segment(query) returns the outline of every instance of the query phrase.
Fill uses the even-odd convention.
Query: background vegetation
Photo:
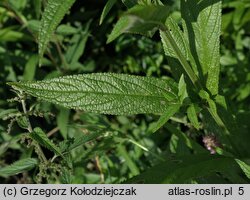
[[[184,109],[175,116],[155,133],[149,133],[152,127],[160,116],[154,115],[146,115],[116,116],[95,114],[77,110],[71,110],[27,96],[25,100],[31,125],[38,136],[43,137],[44,133],[54,142],[45,148],[34,143],[35,139],[27,136],[27,122],[22,110],[21,100],[17,98],[15,92],[5,83],[26,80],[42,80],[66,75],[99,72],[110,72],[159,77],[174,77],[169,61],[166,57],[158,33],[151,38],[145,36],[125,34],[119,37],[111,43],[107,44],[107,38],[121,15],[127,8],[122,1],[117,1],[100,25],[100,18],[106,2],[97,0],[76,1],[55,32],[49,45],[49,50],[43,58],[41,67],[39,67],[38,46],[37,41],[40,19],[47,1],[33,0],[2,0],[0,4],[0,136],[0,183],[119,183],[125,181],[141,183],[249,183],[250,171],[250,151],[245,144],[249,143],[250,115],[250,1],[223,1],[221,44],[220,48],[221,58],[220,91],[228,101],[229,107],[241,129],[237,138],[236,146],[233,152],[224,152],[216,131],[217,127],[212,127],[210,122],[205,123],[199,120],[197,127],[188,118]],[[163,1],[170,7],[171,15],[178,23],[181,19],[179,1],[169,1]],[[218,147],[216,155],[211,160],[211,150],[203,138],[213,141],[213,148]],[[70,149],[63,159],[52,152],[57,150]],[[218,153],[229,156],[221,158]],[[141,173],[141,177],[130,179]],[[203,171],[197,175],[194,171]],[[232,162],[230,155],[237,162]],[[238,155],[235,149],[240,149]],[[217,162],[220,158],[224,162]]]

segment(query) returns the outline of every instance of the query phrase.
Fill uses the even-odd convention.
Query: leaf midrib
[[[77,91],[73,90],[67,91],[56,90],[42,89],[38,89],[25,86],[23,86],[27,89],[31,89],[30,90],[25,92],[34,94],[34,92],[45,91],[49,92],[54,93],[54,92],[63,94],[68,93],[79,93],[92,94],[103,95],[116,96],[120,96],[143,97],[157,98],[161,98],[165,100],[167,100],[164,96],[152,95],[135,94],[114,93],[97,92],[93,91],[92,92],[88,91]],[[22,85],[21,87],[17,85],[16,86],[16,87],[20,87],[20,89],[22,89]],[[178,100],[176,99],[178,98],[174,99],[172,100]],[[166,92],[168,92],[167,90]]]

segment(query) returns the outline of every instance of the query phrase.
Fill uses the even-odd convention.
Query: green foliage
[[[201,128],[200,127],[198,120],[198,118],[196,112],[195,106],[196,105],[192,104],[188,107],[187,112],[187,116],[193,126],[197,129]]]
[[[202,177],[210,175],[215,172],[229,173],[234,170],[231,169],[237,167],[237,165],[232,158],[225,157],[221,156],[210,155],[204,154],[199,154],[197,155],[185,156],[178,158],[178,157],[173,160],[170,160],[153,167],[147,171],[129,180],[127,183],[162,183],[166,184],[177,183],[189,183],[199,177]],[[245,180],[241,180],[243,184]]]
[[[250,3],[238,1],[205,0],[201,1],[190,0],[170,1],[163,0],[81,1],[51,1],[27,0],[21,1],[10,0],[0,2],[0,60],[1,64],[0,81],[0,176],[1,183],[124,183],[231,183],[249,183],[249,129],[249,113],[250,13]]]
[[[245,162],[238,159],[235,159],[235,160],[239,165],[245,174],[248,178],[249,180],[250,178],[250,166],[245,163]]]
[[[220,72],[219,64],[220,56],[219,51],[221,24],[221,1],[215,0],[205,0],[200,3],[195,0],[187,0],[189,1],[181,0],[181,13],[184,21],[183,25],[185,37],[188,39],[190,49],[195,61],[195,66],[200,78],[205,83],[208,90],[214,95],[218,94],[218,90],[219,70]]]
[[[39,30],[38,45],[39,43],[39,55],[40,59],[41,59],[46,49],[47,45],[50,40],[52,34],[55,30],[56,28],[75,1],[76,0],[49,0],[47,4],[42,18],[41,23]]]
[[[38,160],[33,158],[26,158],[17,161],[8,166],[7,166],[0,168],[0,176],[6,177],[8,176],[12,176],[26,171],[30,170],[36,166],[37,166],[38,162]]]
[[[34,129],[32,133],[30,133],[30,137],[40,144],[40,145],[45,147],[46,148],[50,150],[56,154],[62,156],[62,154],[59,148],[50,140],[48,138],[44,132],[43,133],[42,129],[37,127],[37,128]]]
[[[166,111],[169,105],[176,104],[177,99],[177,89],[175,83],[171,80],[155,79],[157,78],[133,76],[122,74],[109,74],[105,73],[99,74],[94,74],[69,76],[38,82],[30,82],[8,83],[16,89],[25,91],[27,93],[45,100],[65,107],[83,110],[91,112],[119,115],[125,115],[145,113],[151,113],[160,114]],[[164,93],[169,94],[167,99],[163,96]]]
[[[100,26],[103,22],[103,21],[108,13],[109,13],[111,9],[115,4],[117,0],[108,0],[104,8],[103,9],[100,19],[99,25],[100,23]]]
[[[139,34],[147,36],[152,37],[155,32],[157,29],[155,28],[162,26],[162,23],[164,23],[166,19],[169,14],[169,10],[168,7],[164,6],[154,5],[137,5],[127,11],[124,16],[122,16],[116,24],[110,35],[109,35],[107,43],[111,42],[123,33],[132,33]]]
[[[152,125],[151,129],[152,127],[152,133],[156,132],[156,131],[164,125],[170,118],[171,117],[177,112],[178,112],[179,108],[180,108],[180,104],[176,103],[178,104],[168,106],[164,114],[162,114],[158,121],[153,125]]]

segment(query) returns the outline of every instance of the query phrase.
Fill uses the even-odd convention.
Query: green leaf
[[[247,177],[249,180],[250,178],[250,166],[245,163],[245,162],[238,159],[235,159],[235,160],[238,164]]]
[[[164,113],[168,110],[168,106],[176,104],[178,102],[177,91],[177,84],[171,80],[152,78],[154,77],[142,77],[123,74],[101,73],[95,73],[91,74],[68,76],[48,80],[32,82],[18,82],[8,83],[16,89],[23,90],[29,94],[46,101],[50,102],[69,108],[84,110],[90,112],[118,115],[127,115],[143,113],[151,113],[160,114]],[[164,93],[170,93],[168,99],[165,98]]]
[[[30,133],[30,137],[36,141],[42,146],[50,150],[56,154],[62,156],[62,154],[59,148],[50,140],[49,139],[46,134],[45,134],[41,128],[37,127],[32,131],[34,132]]]
[[[15,175],[29,170],[35,167],[38,163],[37,159],[31,158],[25,158],[27,159],[22,159],[13,163],[10,165],[0,168],[0,176],[6,177]]]
[[[96,139],[101,136],[104,132],[102,131],[98,131],[88,134],[85,135],[77,138],[76,139],[75,137],[73,143],[66,149],[69,151],[78,147],[88,142]]]
[[[136,5],[136,4],[143,5],[165,5],[159,0],[122,0],[122,1],[126,7],[127,6],[129,8],[130,8]]]
[[[139,0],[122,0],[123,4],[128,8],[130,8],[136,5],[138,1]]]
[[[99,25],[100,23],[100,26],[107,15],[109,13],[111,9],[115,4],[117,0],[108,0],[104,8],[103,9],[100,19]]]
[[[159,119],[156,123],[152,125],[152,129],[149,131],[153,133],[155,132],[165,124],[170,118],[171,117],[177,112],[178,112],[179,109],[181,105],[179,104],[174,104],[176,105],[172,105],[168,106],[165,112]]]
[[[196,66],[189,47],[188,44],[187,38],[184,37],[184,33],[181,30],[179,26],[174,20],[172,17],[168,17],[166,24],[167,29],[168,29],[173,40],[180,51],[178,53],[172,44],[172,42],[169,37],[164,37],[165,32],[161,31],[160,32],[161,39],[163,46],[164,50],[170,64],[170,66],[175,76],[175,77],[179,79],[182,73],[183,74],[184,73],[183,68],[180,64],[184,65],[179,54],[181,53],[183,58],[188,61],[190,61],[192,69],[193,69],[196,75],[198,75],[197,67]],[[180,61],[176,63],[177,59],[178,60]]]
[[[6,109],[2,110],[1,108],[0,113],[0,119],[6,120],[8,118],[12,116],[18,116],[16,115],[20,112],[16,109]]]
[[[75,33],[70,42],[73,45],[69,46],[69,47],[66,53],[65,57],[68,63],[72,66],[76,65],[77,62],[84,52],[86,44],[87,41],[90,35],[89,30],[90,20],[86,25],[84,29],[84,30],[77,34],[76,35]]]
[[[55,32],[58,34],[65,35],[70,35],[75,34],[79,32],[79,29],[76,28],[69,25],[63,24],[61,25],[59,25],[56,30]]]
[[[187,145],[186,145],[184,140],[176,135],[177,134],[172,134],[169,142],[169,151],[170,149],[171,153],[181,155],[190,155],[191,153],[191,152]]]
[[[16,27],[12,26],[14,27],[1,28],[0,31],[0,41],[3,42],[9,42],[26,41],[32,41],[32,38],[28,35],[19,31],[15,31]]]
[[[124,16],[122,16],[116,24],[110,35],[109,35],[107,43],[111,42],[119,36],[124,33],[131,33],[144,35],[150,37],[152,37],[155,32],[156,31],[164,24],[169,14],[169,8],[165,6],[155,5],[137,5],[127,11]]]
[[[40,18],[41,13],[42,1],[38,0],[33,0],[32,2],[32,6],[34,6],[34,9],[36,16],[37,19]]]
[[[49,0],[47,4],[44,12],[42,16],[38,39],[39,47],[39,56],[40,60],[41,60],[44,53],[47,45],[50,40],[52,34],[65,15],[69,10],[75,1],[76,0]]]
[[[175,125],[171,124],[172,123],[167,123],[166,126],[167,130],[178,138],[178,140],[182,142],[183,143],[194,152],[197,153],[207,153],[208,155],[208,151],[198,143],[190,137],[185,133],[176,128]],[[177,148],[179,147],[177,146],[176,146]]]
[[[69,119],[70,111],[69,109],[61,108],[58,116],[57,117],[57,124],[62,135],[64,139],[66,139],[68,134],[68,123]]]
[[[201,88],[201,84],[199,80],[197,75],[194,72],[187,59],[183,54],[183,53],[178,45],[178,44],[172,36],[171,32],[165,27],[163,30],[160,30],[161,40],[163,44],[164,47],[165,45],[165,52],[167,55],[168,57],[169,52],[167,45],[171,46],[168,48],[174,51],[170,54],[176,55],[182,67],[183,68],[190,79],[195,87],[200,88]],[[182,74],[182,69],[179,69],[178,68],[178,73]],[[176,63],[178,67],[179,68],[181,68],[180,67],[179,63]]]
[[[36,55],[32,55],[29,59],[25,66],[23,77],[24,80],[33,80],[35,75],[36,69],[36,67],[38,63],[38,56]]]
[[[126,164],[130,170],[132,175],[134,176],[139,174],[139,170],[136,164],[131,157],[124,146],[121,143],[119,146],[118,144],[117,151],[118,149],[118,154],[122,156],[122,157],[125,161]]]
[[[200,129],[200,127],[198,119],[196,112],[195,106],[196,105],[192,104],[188,107],[187,112],[187,116],[192,125],[198,130]]]
[[[183,26],[184,30],[185,37],[188,38],[190,48],[199,72],[200,79],[202,79],[206,84],[206,86],[213,95],[218,93],[219,74],[220,68],[220,55],[219,50],[220,44],[221,18],[221,1],[217,0],[205,0],[201,1],[193,0],[181,0],[181,13],[184,20]]]
[[[179,89],[178,94],[178,95],[180,99],[181,102],[183,102],[185,98],[186,99],[188,97],[187,88],[184,77],[184,75],[182,74],[179,81],[178,86],[178,91]]]
[[[187,60],[189,60],[189,51],[188,43],[184,37],[184,35],[183,33],[176,22],[170,17],[169,16],[166,22],[166,26],[170,31],[172,37],[176,43],[180,50],[182,54],[185,58]],[[178,56],[173,48],[170,44],[170,42],[167,38],[167,40],[164,40],[162,39],[163,47],[166,55],[170,57],[172,57],[178,59]],[[161,32],[161,36],[162,38],[162,33]]]
[[[27,129],[28,131],[28,127],[29,125],[28,120],[26,116],[20,116],[22,117],[18,117],[17,122],[19,126],[20,127],[24,129]]]
[[[230,172],[231,168],[237,167],[235,161],[231,158],[222,156],[202,154],[196,155],[189,155],[191,156],[186,155],[182,157],[177,158],[172,161],[169,160],[158,165],[153,167],[137,176],[127,181],[129,183],[163,183],[167,184],[176,183],[174,184],[181,183],[190,183],[191,180],[216,173],[217,172]]]

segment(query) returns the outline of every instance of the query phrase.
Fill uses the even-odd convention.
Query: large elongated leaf
[[[56,28],[75,1],[76,0],[49,0],[46,6],[45,10],[43,14],[39,31],[38,44],[39,42],[39,52],[40,60],[43,55],[45,51],[47,45],[50,39],[51,35],[55,30]]]
[[[119,115],[126,115],[144,113],[150,113],[161,114],[166,112],[168,105],[178,103],[177,90],[177,84],[171,80],[160,79],[149,77],[144,77],[121,74],[103,73],[94,73],[92,74],[68,76],[48,80],[33,82],[18,82],[8,83],[18,90],[23,90],[29,94],[42,99],[68,108],[79,109],[91,112],[100,113]]]
[[[9,176],[15,175],[21,173],[25,171],[27,171],[35,167],[38,163],[37,159],[31,158],[27,158],[15,162],[10,165],[6,166],[7,167],[0,168],[0,176],[6,177]]]
[[[201,78],[206,82],[206,86],[210,91],[214,95],[218,93],[218,84],[220,65],[219,67],[220,60],[219,47],[220,41],[219,41],[221,26],[221,0],[205,0],[201,1],[193,0],[181,0],[181,13],[184,20],[183,26],[184,28],[184,33],[189,42],[190,49],[195,60]]]
[[[155,166],[139,175],[133,178],[128,181],[130,183],[171,183],[187,183],[196,178],[199,178],[205,176],[210,175],[217,172],[226,173],[231,171],[229,170],[234,170],[238,168],[236,163],[233,158],[226,157],[222,156],[202,154],[198,155],[194,155],[182,157],[177,159],[173,161],[167,161]]]
[[[131,33],[144,35],[149,37],[153,36],[153,35],[158,28],[164,24],[169,14],[169,11],[168,7],[159,5],[137,5],[127,11],[119,20],[116,24],[114,28],[108,38],[108,43],[112,41],[122,34],[125,33]]]

